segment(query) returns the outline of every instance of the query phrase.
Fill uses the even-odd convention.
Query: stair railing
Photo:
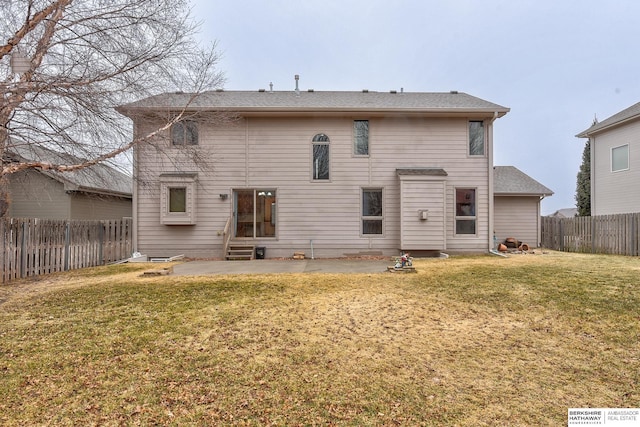
[[[231,234],[230,232],[232,219],[230,216],[226,222],[223,232],[223,255],[226,260],[226,258],[228,253],[229,243],[231,239]]]

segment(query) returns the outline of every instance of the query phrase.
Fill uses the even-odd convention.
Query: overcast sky
[[[193,0],[193,14],[202,24],[200,36],[204,42],[217,41],[223,56],[219,68],[226,74],[226,90],[256,90],[274,84],[274,91],[295,89],[294,74],[300,74],[300,89],[360,91],[365,88],[374,91],[446,92],[458,90],[510,108],[511,112],[494,123],[494,164],[515,166],[556,193],[542,202],[542,214],[549,214],[558,209],[575,206],[576,178],[585,141],[574,136],[590,126],[595,116],[602,120],[640,101],[640,0],[269,0]]]

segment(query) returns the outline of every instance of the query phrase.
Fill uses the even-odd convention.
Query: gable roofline
[[[554,192],[526,174],[513,166],[494,166],[494,195],[501,196],[536,196],[545,197],[552,196]]]
[[[154,111],[175,111],[185,109],[190,112],[215,111],[224,111],[242,114],[258,114],[331,113],[408,114],[467,115],[494,116],[503,117],[510,109],[461,92],[438,93],[434,92],[381,92],[365,91],[359,92],[337,91],[230,91],[218,90],[206,92],[197,95],[185,93],[165,93],[120,106],[115,109],[122,114],[131,117],[139,113]]]
[[[106,164],[100,163],[77,171],[67,172],[60,172],[35,168],[31,169],[61,183],[66,192],[80,192],[127,198],[132,199],[133,178]],[[10,146],[5,152],[6,157],[15,161],[24,162],[43,161],[51,163],[82,163],[82,159],[67,153],[62,153],[39,146]]]
[[[600,122],[594,124],[587,129],[577,134],[576,137],[581,138],[588,138],[595,134],[626,123],[640,119],[640,102],[639,102],[619,112]]]

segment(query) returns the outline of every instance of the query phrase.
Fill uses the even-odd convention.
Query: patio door
[[[252,238],[275,237],[276,229],[276,191],[272,189],[244,189],[233,191],[234,203],[234,233],[236,238]]]

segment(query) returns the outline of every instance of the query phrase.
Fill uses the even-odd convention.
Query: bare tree
[[[0,0],[0,90],[3,96],[0,111],[0,216],[5,216],[7,209],[7,177],[13,173],[32,168],[62,172],[74,171],[112,160],[135,145],[151,141],[181,118],[189,103],[201,92],[220,87],[223,83],[223,75],[215,68],[219,58],[215,43],[203,50],[194,40],[198,24],[191,18],[189,1],[179,0]],[[183,110],[167,116],[160,126],[145,134],[132,136],[130,120],[116,112],[115,107],[142,98],[169,91],[180,91],[190,93]],[[67,158],[76,160],[62,164],[41,159],[37,161],[11,160],[5,155],[13,150],[27,147],[43,147],[68,154]]]

